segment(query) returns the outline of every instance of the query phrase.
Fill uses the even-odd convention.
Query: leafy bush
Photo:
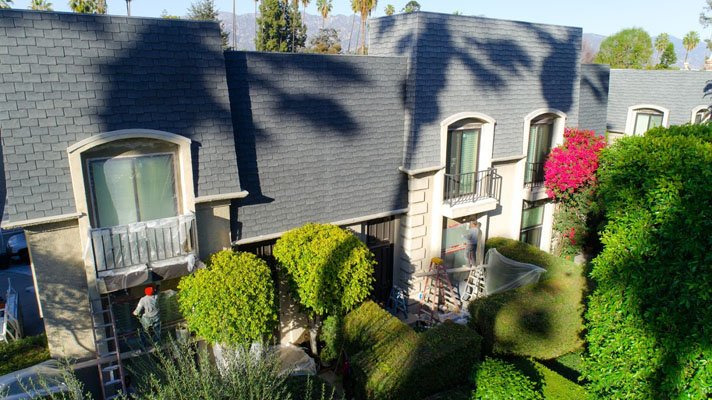
[[[283,234],[274,247],[274,256],[285,269],[299,302],[313,314],[323,316],[348,312],[359,304],[370,294],[374,280],[373,275],[374,257],[364,243],[351,233],[335,225],[319,224],[307,224]]]
[[[592,276],[598,285],[589,300],[587,315],[588,354],[584,361],[584,377],[589,380],[589,391],[599,398],[649,399],[656,398],[709,398],[712,394],[712,334],[712,251],[712,149],[709,139],[712,127],[704,125],[655,130],[643,137],[625,137],[603,152],[599,172],[599,193],[601,205],[605,211],[606,225],[602,235],[603,251],[593,262]]]
[[[417,399],[465,383],[470,368],[479,359],[481,339],[478,335],[466,327],[450,323],[439,325],[421,334],[417,334],[409,327],[372,302],[368,302],[346,316],[344,326],[344,338],[350,351],[355,396],[362,399]]]
[[[523,373],[514,365],[502,360],[491,358],[486,358],[486,360],[477,366],[473,374],[472,380],[476,387],[471,399],[475,400],[539,400],[543,398],[536,385],[528,376]]]
[[[337,360],[343,348],[343,318],[339,315],[335,315],[327,318],[324,322],[322,329],[321,338],[324,342],[324,346],[320,353],[320,358],[322,361],[331,362]]]
[[[180,282],[178,298],[180,309],[186,319],[189,329],[212,343],[231,344],[246,344],[256,341],[262,341],[272,333],[277,321],[274,288],[270,270],[265,262],[252,254],[224,250],[212,255],[207,262],[207,268],[198,270],[194,274],[183,277]]]
[[[477,399],[520,398],[555,400],[586,399],[586,392],[583,387],[565,378],[533,359],[515,358],[505,360],[489,358],[481,365],[485,365],[485,372],[481,371],[482,366],[475,369],[473,382],[476,386],[476,391],[472,397]],[[507,381],[513,385],[496,390],[500,381]]]
[[[712,143],[712,126],[708,122],[703,124],[698,124],[690,125],[690,124],[678,126],[672,126],[668,128],[662,127],[658,127],[651,129],[645,133],[645,137],[651,138],[681,136],[697,138],[704,142]]]
[[[37,336],[26,337],[18,340],[0,344],[0,375],[3,375],[32,366],[39,363],[51,359],[47,345],[47,340],[45,335],[39,335]]]
[[[582,299],[586,281],[582,275],[582,266],[551,255],[525,243],[503,238],[492,238],[486,242],[487,248],[495,248],[503,255],[517,261],[535,264],[547,270],[539,283],[500,293],[472,301],[468,309],[471,314],[470,327],[482,335],[486,351],[547,359],[554,358],[582,347],[582,342],[579,336],[583,329],[582,308]]]
[[[549,197],[559,204],[555,217],[554,228],[558,235],[556,254],[577,255],[590,240],[589,236],[596,234],[589,229],[589,222],[596,213],[595,204],[593,200],[596,184],[596,173],[599,163],[599,154],[606,144],[605,137],[598,136],[592,131],[567,128],[564,133],[565,142],[560,146],[552,150],[545,164],[545,184]]]

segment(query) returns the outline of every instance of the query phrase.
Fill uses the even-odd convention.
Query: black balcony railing
[[[534,163],[529,162],[526,163],[525,178],[524,182],[525,186],[530,188],[539,187],[543,186],[545,179],[544,162],[540,162]]]
[[[445,188],[444,199],[450,206],[467,203],[474,202],[481,199],[490,198],[499,200],[501,189],[501,176],[497,172],[495,168],[490,168],[486,170],[476,172],[461,174],[445,174]]]
[[[141,265],[149,266],[155,262],[196,253],[197,234],[194,215],[184,215],[175,217],[111,227],[91,229],[90,236],[95,266],[97,273],[109,270],[118,269]]]

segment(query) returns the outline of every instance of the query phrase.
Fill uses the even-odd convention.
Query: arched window
[[[563,138],[563,132],[565,121],[565,114],[557,110],[539,110],[529,114],[525,120],[525,127],[527,134],[525,142],[527,146],[526,151],[527,158],[526,163],[524,184],[528,187],[537,187],[543,185],[544,179],[544,164],[552,148],[562,142]]]
[[[669,111],[665,108],[654,105],[647,105],[637,105],[629,108],[626,126],[626,132],[628,135],[641,136],[645,134],[648,130],[661,126],[668,127]]]
[[[703,105],[696,107],[692,110],[690,123],[695,124],[699,124],[709,122],[710,118],[710,106],[706,105]]]

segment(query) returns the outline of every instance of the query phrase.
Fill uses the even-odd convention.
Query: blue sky
[[[705,3],[704,0],[648,1],[640,0],[597,0],[591,1],[563,0],[419,0],[423,10],[428,11],[448,13],[458,10],[467,15],[483,15],[487,17],[583,27],[584,32],[609,35],[621,29],[633,26],[642,27],[652,35],[665,32],[677,37],[681,37],[690,30],[700,31],[703,37],[708,37],[712,29],[703,32],[698,22],[698,17]],[[132,0],[132,15],[157,17],[165,8],[170,14],[183,15],[192,0]],[[108,0],[109,14],[126,14],[126,4],[124,0]],[[333,0],[335,14],[351,14],[350,0]],[[376,15],[380,17],[386,4],[393,4],[399,11],[408,0],[379,0]],[[236,0],[238,14],[251,13],[254,9],[254,0]],[[232,11],[232,0],[214,0],[221,11]],[[67,0],[53,0],[55,10],[68,10]],[[30,0],[15,0],[14,6],[18,8],[26,8]],[[316,15],[316,0],[312,0],[307,11]]]

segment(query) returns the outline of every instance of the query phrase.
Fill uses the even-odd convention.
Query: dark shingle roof
[[[241,182],[250,195],[238,203],[237,219],[240,227],[240,240],[277,233],[308,222],[334,222],[406,208],[405,177],[398,169],[402,161],[404,118],[403,95],[407,64],[406,59],[397,57],[367,57],[241,52],[227,52],[226,59]]]
[[[193,139],[193,165],[196,197],[240,191],[223,55],[218,27],[216,23],[13,10],[0,10],[0,123],[6,196],[3,220],[14,222],[75,212],[66,148],[94,134],[121,129],[137,128],[154,129],[178,134]]]

